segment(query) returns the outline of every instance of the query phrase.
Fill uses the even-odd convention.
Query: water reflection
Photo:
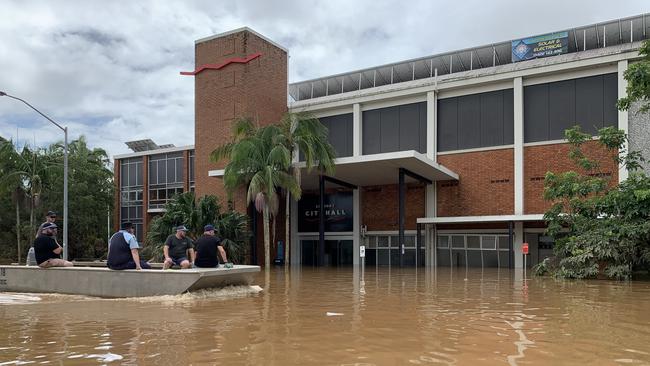
[[[486,270],[360,268],[293,268],[289,271],[278,269],[260,273],[256,282],[263,289],[239,288],[206,291],[176,296],[110,300],[83,297],[39,294],[0,294],[0,362],[45,362],[71,364],[276,364],[394,365],[399,364],[491,365],[650,362],[648,346],[650,339],[650,284],[597,281],[557,281],[545,278],[527,278],[517,272]]]

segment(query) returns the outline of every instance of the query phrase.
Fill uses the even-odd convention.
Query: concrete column
[[[290,255],[290,262],[292,266],[300,266],[301,258],[301,245],[299,241],[298,232],[298,204],[295,200],[291,200],[291,204],[290,231],[291,238],[290,245],[290,253],[287,254]]]
[[[624,73],[627,69],[628,65],[628,60],[623,60],[618,62],[618,99],[625,97],[627,95],[626,90],[627,86],[627,82],[624,77]],[[618,111],[618,128],[624,131],[627,135],[629,131],[629,122],[628,111]],[[618,177],[620,183],[628,178],[628,172],[622,164],[619,167]],[[623,148],[627,153],[629,147],[629,142],[628,141]]]
[[[436,155],[437,141],[437,94],[435,91],[427,92],[427,106],[426,145],[427,157],[433,161],[437,161]]]
[[[524,149],[523,145],[524,141],[523,94],[523,81],[521,76],[514,79],[514,127],[514,212],[515,216],[524,214]]]
[[[515,222],[514,227],[514,241],[513,246],[514,254],[514,268],[519,268],[519,269],[523,268],[522,246],[524,239],[523,222]]]
[[[361,236],[360,230],[361,226],[361,208],[360,204],[361,198],[361,192],[358,188],[353,190],[353,263],[355,267],[359,264],[360,260],[359,256],[360,254]]]
[[[363,150],[362,149],[362,114],[359,102],[353,105],[353,156],[357,157],[362,155]]]

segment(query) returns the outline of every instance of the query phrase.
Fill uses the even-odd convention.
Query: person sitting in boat
[[[143,269],[150,269],[151,267],[146,261],[140,260],[138,249],[141,249],[134,234],[136,230],[131,222],[122,223],[122,229],[116,233],[110,238],[107,264],[108,268],[115,270],[134,269],[140,270]]]
[[[55,212],[53,211],[48,211],[45,218],[47,220],[41,224],[37,230],[37,231],[35,235],[36,238],[41,235],[42,235],[43,227],[47,224],[51,223],[55,223],[57,216]],[[56,236],[54,236],[55,242],[56,240]]]
[[[204,227],[204,234],[197,240],[195,245],[196,249],[196,257],[194,263],[196,267],[205,268],[214,268],[218,267],[219,261],[219,255],[221,256],[222,260],[226,265],[230,264],[229,268],[233,265],[229,263],[227,259],[226,253],[221,243],[221,239],[215,235],[215,226],[209,224]]]
[[[73,263],[60,258],[60,255],[63,249],[56,241],[55,239],[57,231],[57,225],[52,222],[42,225],[41,235],[36,238],[33,244],[36,261],[39,267],[43,268],[56,267],[68,267],[73,266]]]
[[[191,267],[195,259],[194,245],[191,239],[187,235],[188,229],[183,225],[176,227],[176,233],[168,236],[163,247],[164,260],[163,269],[167,269],[175,264],[181,267],[181,269],[186,269]],[[188,251],[191,261],[188,260]]]

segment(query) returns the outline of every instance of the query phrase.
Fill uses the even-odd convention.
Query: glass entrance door
[[[349,239],[340,239],[333,240],[329,238],[325,240],[325,254],[323,260],[324,266],[336,266],[353,265],[353,241]],[[314,266],[318,265],[318,258],[319,252],[318,248],[319,240],[308,239],[306,240],[301,240],[301,263],[306,266]]]

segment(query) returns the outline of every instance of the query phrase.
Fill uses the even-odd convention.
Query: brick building
[[[598,128],[607,126],[647,131],[641,117],[616,110],[616,100],[625,95],[624,70],[639,57],[638,50],[648,31],[648,14],[548,34],[435,55],[295,83],[287,84],[287,50],[247,27],[196,41],[196,70],[184,74],[195,77],[195,145],[181,148],[166,147],[116,156],[116,182],[120,182],[118,221],[134,220],[144,228],[174,191],[195,189],[198,194],[225,195],[221,178],[225,162],[210,163],[209,152],[230,139],[231,122],[238,117],[251,117],[261,125],[276,122],[285,111],[310,111],[329,129],[329,138],[337,153],[337,172],[329,178],[305,170],[299,158],[295,163],[302,171],[303,198],[291,206],[291,263],[306,265],[340,265],[360,263],[361,250],[365,249],[364,265],[522,267],[521,243],[529,242],[532,265],[551,253],[554,239],[544,235],[543,213],[550,205],[542,199],[545,172],[577,169],[570,160],[563,130],[577,124],[595,135]],[[625,179],[627,175],[594,140],[586,145],[587,155],[601,161],[600,173],[615,183]],[[234,208],[253,216],[241,193],[234,198]],[[284,240],[284,221],[277,224],[278,240]],[[633,146],[647,146],[633,135],[629,136]],[[174,175],[169,175],[170,159],[174,159]],[[261,253],[261,235],[257,235],[257,253]],[[161,160],[167,169],[161,182]],[[252,259],[263,264],[261,254]]]

